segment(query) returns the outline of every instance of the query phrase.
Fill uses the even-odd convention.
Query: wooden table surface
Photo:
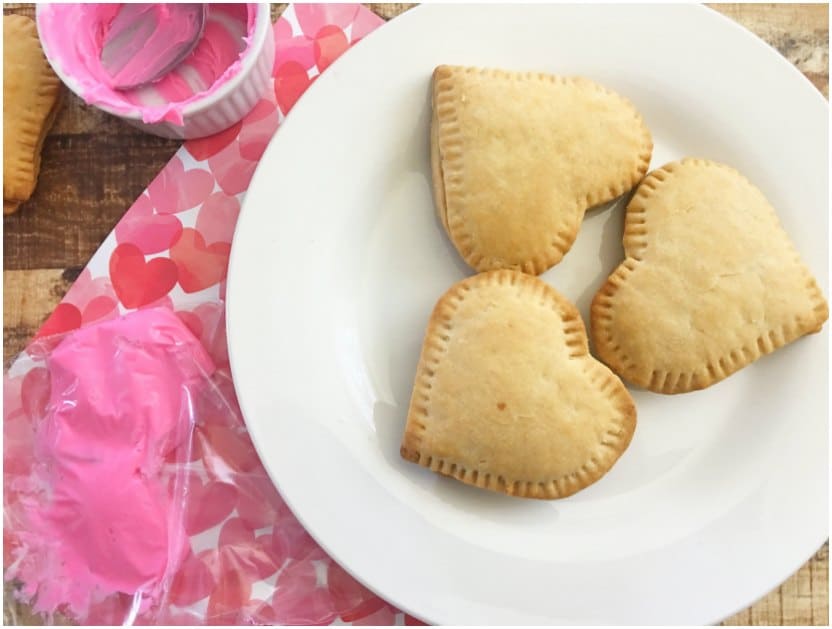
[[[145,134],[89,106],[70,94],[44,146],[42,170],[34,196],[14,215],[4,217],[3,251],[4,325],[4,363],[18,353],[66,292],[85,264],[128,207],[175,152],[180,143]],[[792,63],[828,98],[828,5],[774,4],[719,4],[712,7],[739,22],[771,44]],[[727,620],[726,625],[828,625],[828,541],[795,575],[757,603]],[[392,18],[412,6],[401,4],[369,4],[370,8],[384,18]],[[33,4],[5,4],[4,13],[34,14]],[[276,16],[285,5],[274,5],[273,12]]]

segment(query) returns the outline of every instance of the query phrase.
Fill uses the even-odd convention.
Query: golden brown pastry
[[[575,306],[540,279],[515,271],[501,270],[476,275],[454,285],[437,303],[429,323],[417,372],[400,454],[406,459],[475,486],[522,497],[557,498],[568,496],[598,480],[609,470],[629,444],[636,425],[636,407],[620,379],[588,353],[585,328]]]
[[[627,381],[660,393],[679,393],[708,387],[762,356],[806,334],[819,331],[828,317],[828,306],[809,270],[801,261],[769,202],[754,185],[732,168],[714,162],[691,158],[665,165],[645,178],[627,208],[623,241],[626,258],[596,294],[591,309],[591,331],[598,356]]]
[[[20,204],[29,199],[35,188],[40,167],[41,151],[44,139],[55,118],[60,105],[63,89],[60,81],[51,68],[42,51],[34,20],[20,15],[6,15],[4,19],[4,65],[3,98],[4,133],[3,144],[4,159],[3,168],[3,181],[4,215],[16,211]]]
[[[430,132],[435,204],[441,221],[455,247],[470,266],[479,271],[510,267],[537,275],[560,261],[574,242],[586,209],[613,199],[634,187],[647,171],[652,153],[652,138],[640,114],[625,98],[585,78],[464,67],[438,66],[433,74],[433,118]]]

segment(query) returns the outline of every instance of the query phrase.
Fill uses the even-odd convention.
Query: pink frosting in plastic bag
[[[165,308],[138,311],[118,319],[81,329],[64,338],[48,358],[51,390],[47,414],[35,429],[35,482],[42,485],[43,501],[28,506],[29,530],[22,537],[31,549],[19,572],[30,595],[37,591],[36,610],[50,613],[63,606],[82,619],[91,601],[118,592],[133,595],[136,614],[153,603],[188,552],[188,537],[184,528],[181,495],[184,488],[176,486],[177,476],[164,477],[165,462],[178,447],[189,445],[193,428],[192,394],[215,368],[203,347],[176,315]]]

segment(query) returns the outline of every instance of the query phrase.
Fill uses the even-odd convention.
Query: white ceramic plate
[[[234,378],[246,420],[261,457],[284,498],[317,541],[350,572],[389,601],[430,622],[446,624],[629,623],[711,623],[745,607],[796,571],[827,538],[827,474],[828,324],[821,334],[800,340],[702,392],[671,397],[634,390],[639,424],[630,447],[606,478],[569,499],[547,502],[514,499],[471,488],[401,460],[398,451],[422,336],[434,302],[454,282],[469,274],[441,229],[431,201],[428,151],[429,81],[434,65],[455,63],[586,75],[630,97],[646,118],[656,140],[652,167],[689,154],[731,163],[761,187],[827,294],[827,103],[788,62],[754,36],[710,10],[693,5],[647,6],[431,6],[414,9],[379,29],[332,66],[301,99],[264,155],[244,204],[233,246],[228,293],[228,331]],[[578,303],[585,320],[591,295],[621,259],[622,206],[589,212],[570,254],[543,278]]]

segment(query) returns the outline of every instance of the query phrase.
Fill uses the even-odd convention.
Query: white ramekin
[[[182,110],[183,124],[178,125],[165,121],[151,123],[143,122],[140,107],[132,111],[116,110],[105,104],[92,103],[98,108],[122,119],[134,126],[155,135],[170,138],[188,139],[208,136],[220,132],[241,120],[270,89],[275,50],[274,38],[269,3],[257,3],[257,11],[248,52],[242,57],[240,70],[213,92],[186,105]],[[77,95],[83,99],[79,82],[71,75],[64,72],[59,59],[50,54],[50,43],[40,28],[40,20],[36,19],[39,34],[45,55],[59,78]],[[37,15],[42,9],[42,5],[37,4]]]

